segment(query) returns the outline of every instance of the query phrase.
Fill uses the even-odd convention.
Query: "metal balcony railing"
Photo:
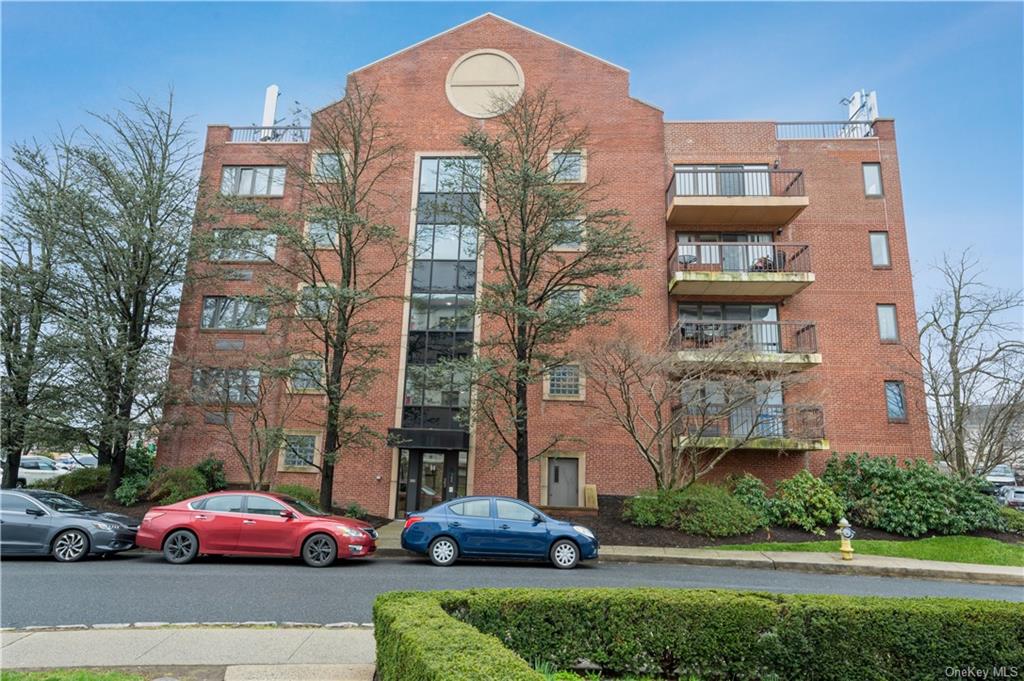
[[[669,256],[671,272],[700,271],[723,272],[792,272],[807,273],[812,271],[809,245],[805,244],[773,242],[691,242],[679,244]]]
[[[713,409],[686,409],[689,413],[679,420],[676,430],[677,435],[703,438],[720,437],[748,440],[753,444],[759,439],[772,438],[781,438],[797,440],[817,440],[825,437],[823,408],[816,405],[797,405],[787,406],[777,405],[745,406],[739,405],[722,410],[729,412],[716,415]]]
[[[259,127],[255,125],[246,127],[231,127],[231,142],[264,143],[304,143],[309,141],[309,127],[291,126]]]
[[[789,122],[776,124],[776,136],[777,140],[802,139],[848,139],[871,138],[875,137],[874,123],[862,121],[827,121],[825,122]]]
[[[800,321],[681,320],[676,324],[675,350],[718,350],[730,348],[754,352],[773,353],[817,353],[816,325],[812,322]]]
[[[666,191],[666,206],[670,205],[675,197],[765,197],[802,196],[806,195],[802,170],[748,169],[729,167],[710,167],[693,169],[676,169]]]

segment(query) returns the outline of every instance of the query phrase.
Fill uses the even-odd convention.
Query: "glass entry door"
[[[439,503],[465,495],[466,489],[468,454],[464,451],[447,450],[437,451],[400,449],[396,511],[396,517],[402,517],[404,514],[427,509]]]

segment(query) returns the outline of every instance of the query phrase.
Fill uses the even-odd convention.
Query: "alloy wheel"
[[[196,541],[193,535],[187,532],[181,531],[176,533],[169,538],[165,547],[165,555],[169,561],[177,563],[190,561],[196,550]]]
[[[333,561],[335,550],[335,546],[333,542],[330,538],[323,535],[316,535],[305,543],[304,556],[308,564],[314,566],[323,566]]]
[[[80,531],[72,530],[64,533],[59,536],[54,544],[53,553],[57,560],[65,562],[69,562],[78,560],[84,556],[87,550],[88,542],[84,534]]]

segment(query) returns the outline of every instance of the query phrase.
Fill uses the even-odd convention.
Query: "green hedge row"
[[[505,589],[424,593],[394,593],[381,596],[375,605],[378,668],[382,681],[409,679],[414,681],[542,678],[525,662],[546,663],[558,669],[571,669],[585,659],[613,675],[695,676],[701,679],[813,679],[847,681],[859,679],[946,679],[949,669],[1024,668],[1024,608],[1021,604],[974,600],[785,595],[724,591],[653,589]]]

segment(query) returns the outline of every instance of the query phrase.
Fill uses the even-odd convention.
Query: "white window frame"
[[[286,429],[283,433],[284,440],[278,452],[277,472],[314,473],[320,472],[317,467],[322,459],[323,437],[322,432],[313,430],[298,430]],[[286,463],[286,453],[289,437],[314,437],[314,443],[313,460],[311,464],[291,465]]]
[[[888,231],[869,231],[869,247],[871,258],[872,267],[876,269],[887,269],[891,268],[891,245]],[[876,241],[875,236],[880,236],[884,251],[884,262],[877,262],[875,245]]]
[[[287,175],[286,166],[280,165],[223,165],[222,170],[220,193],[225,196],[262,197],[275,198],[284,197],[285,185]],[[268,171],[265,192],[257,192],[256,181],[259,173],[264,170]],[[242,181],[245,171],[250,171],[253,175],[249,181],[248,191],[242,192]],[[234,173],[231,183],[230,191],[225,191],[228,172]],[[279,176],[280,180],[275,179]]]
[[[314,183],[330,183],[337,182],[345,177],[345,168],[349,166],[351,158],[349,152],[345,151],[340,154],[330,150],[323,149],[313,151],[311,157],[310,176]],[[339,165],[339,174],[338,178],[325,177],[320,174],[321,165],[319,159],[325,156],[330,156],[338,159]]]
[[[898,323],[897,305],[890,303],[880,303],[876,305],[876,317],[878,328],[879,341],[885,344],[896,344],[900,342],[900,337]],[[887,314],[891,313],[892,328],[894,333],[894,337],[887,337],[883,336],[883,311]]]
[[[324,361],[322,357],[310,354],[294,354],[289,359],[289,372],[287,384],[287,389],[289,393],[296,394],[309,394],[320,395],[325,394],[326,370]],[[319,381],[319,387],[296,387],[293,382],[295,375],[295,364],[303,361],[314,361],[318,363],[320,376]]]
[[[551,171],[554,182],[562,184],[577,184],[586,182],[587,174],[587,153],[586,149],[559,149],[555,150],[551,150],[548,155],[548,166]],[[557,173],[554,168],[556,158],[561,155],[567,155],[570,154],[578,154],[580,158],[580,174],[578,178],[572,179],[565,179],[557,177]]]
[[[211,262],[228,263],[273,262],[276,256],[277,235],[267,230],[261,230],[243,227],[214,228],[211,233],[213,244],[209,258]],[[258,234],[260,238],[268,240],[270,247],[260,251],[256,248],[247,251],[256,256],[239,258],[235,257],[227,258],[217,256],[218,250],[222,250],[224,246],[218,244],[218,235],[226,232],[243,233],[254,236]],[[258,251],[259,255],[255,255]]]
[[[880,198],[884,197],[884,184],[882,174],[881,162],[862,162],[861,166],[862,170],[862,179],[865,198]],[[872,167],[877,168],[878,176],[878,193],[869,193],[868,188],[868,178],[867,171],[868,167]]]
[[[567,362],[557,367],[553,367],[544,372],[543,387],[543,399],[555,401],[585,401],[586,398],[585,391],[586,378],[582,366],[576,362]],[[551,389],[551,370],[560,367],[576,367],[578,374],[578,380],[579,388],[578,393],[573,395],[559,394],[552,394]]]
[[[200,314],[200,331],[225,331],[251,333],[261,333],[265,332],[269,321],[269,305],[264,301],[258,301],[246,296],[214,295],[202,296]],[[226,299],[236,306],[238,301],[244,301],[248,298],[250,302],[258,302],[264,306],[265,317],[262,326],[206,326],[204,321],[206,306],[206,300],[215,298],[218,299]],[[236,317],[237,313],[232,315]]]
[[[571,219],[560,221],[561,222],[575,222],[579,227],[579,241],[578,245],[573,246],[566,243],[556,243],[549,249],[553,252],[565,252],[569,253],[576,252],[581,252],[586,250],[585,239],[586,241],[586,232],[585,219],[582,217],[575,217]]]

